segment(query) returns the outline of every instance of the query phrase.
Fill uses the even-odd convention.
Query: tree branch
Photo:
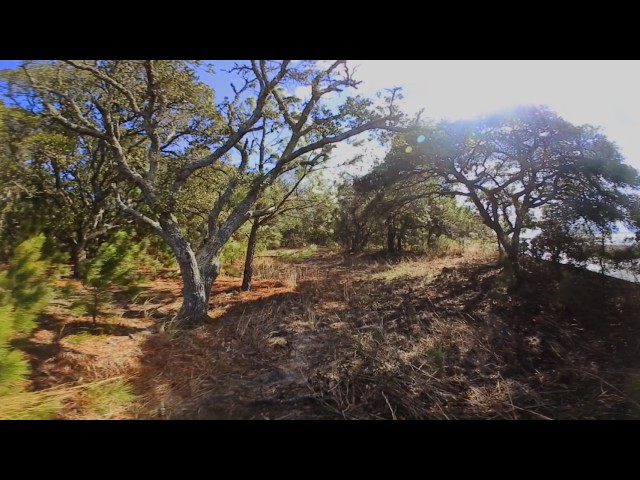
[[[199,169],[210,165],[219,159],[238,143],[247,133],[251,132],[255,124],[261,117],[267,100],[272,90],[284,77],[287,71],[288,61],[284,61],[279,70],[272,80],[267,83],[261,83],[261,89],[256,102],[256,106],[252,114],[226,141],[211,154],[200,159],[187,164],[179,171],[171,188],[171,195],[176,196],[184,185],[192,173]]]
[[[160,223],[148,217],[125,203],[122,199],[116,185],[112,183],[112,188],[114,192],[116,200],[117,205],[125,212],[146,223],[159,233],[164,237],[164,232],[161,227]]]
[[[143,115],[138,105],[132,92],[115,80],[98,69],[85,64],[81,64],[72,60],[62,60],[66,63],[79,70],[87,71],[91,73],[96,77],[113,86],[127,98],[130,107],[133,112],[139,115]]]

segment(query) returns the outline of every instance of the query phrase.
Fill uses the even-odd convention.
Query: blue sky
[[[0,60],[0,69],[13,68],[17,67],[20,61],[16,60]]]
[[[353,60],[348,63],[357,67],[356,78],[363,81],[358,92],[369,96],[385,88],[403,86],[405,96],[404,107],[410,112],[425,108],[424,117],[457,119],[474,117],[518,104],[545,104],[569,121],[576,124],[588,123],[602,127],[605,134],[619,146],[627,162],[640,170],[640,78],[640,60],[618,61],[560,61],[525,60],[521,61],[401,60]],[[228,84],[229,77],[220,69],[232,67],[233,61],[216,62],[219,75],[202,77],[213,84],[218,99],[231,94]],[[348,158],[356,153],[350,146],[342,146],[337,152],[341,157]],[[0,68],[15,68],[19,62],[15,60],[0,60]]]

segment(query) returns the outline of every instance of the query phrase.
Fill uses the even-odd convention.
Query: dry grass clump
[[[416,255],[398,259],[391,258],[386,261],[374,261],[373,273],[366,277],[372,280],[378,280],[389,282],[404,278],[418,278],[427,282],[431,281],[440,273],[443,268],[471,262],[488,261],[494,260],[497,256],[495,250],[478,244],[468,244],[464,248],[454,243],[456,255],[451,255],[448,249],[443,252],[436,251],[421,255]]]
[[[79,385],[63,385],[33,392],[21,392],[3,396],[0,405],[0,420],[47,419],[59,418],[65,409],[72,409],[78,412],[82,412],[82,418],[110,418],[120,414],[136,399],[131,390],[131,384],[121,377],[115,377],[86,383]]]
[[[627,355],[635,355],[632,344],[624,353],[617,338],[622,331],[609,328],[608,323],[636,331],[639,323],[627,312],[638,311],[614,298],[627,298],[617,287],[607,292],[607,305],[602,305],[602,297],[588,301],[592,318],[567,316],[577,311],[572,302],[566,305],[549,293],[556,290],[550,282],[531,279],[522,290],[509,293],[499,289],[503,274],[498,266],[463,264],[456,268],[446,267],[433,282],[416,281],[412,274],[422,262],[413,260],[388,267],[393,273],[386,277],[382,271],[375,281],[354,282],[349,292],[348,332],[351,346],[326,367],[319,367],[309,380],[310,388],[328,412],[345,419],[540,419],[563,418],[627,418],[640,408],[637,396],[638,375],[627,367]]]
[[[254,260],[253,275],[255,280],[270,280],[282,283],[284,286],[293,288],[297,286],[300,281],[315,278],[319,276],[318,268],[312,264],[294,264],[286,262],[273,257],[258,257]]]
[[[203,326],[189,331],[180,331],[169,329],[150,336],[143,345],[144,360],[134,382],[139,395],[135,415],[140,418],[168,418],[188,401],[197,401],[202,393],[207,390],[207,385],[216,367],[218,357],[225,352],[227,345],[225,341],[218,338],[213,329]]]
[[[345,355],[328,370],[319,370],[311,381],[314,390],[325,407],[346,419],[439,419],[458,418],[456,411],[461,407],[460,389],[462,378],[454,372],[458,357],[470,349],[470,334],[468,325],[461,321],[447,321],[434,318],[428,326],[418,319],[406,332],[385,332],[385,326],[373,328],[369,325],[352,326],[352,354]]]
[[[48,419],[56,418],[57,413],[61,410],[64,401],[68,399],[77,393],[77,387],[57,387],[51,389],[43,390],[36,392],[21,392],[2,396],[0,404],[0,420]]]
[[[241,349],[249,352],[258,358],[268,356],[268,351],[273,347],[287,347],[287,342],[284,336],[287,327],[281,324],[285,308],[282,302],[271,301],[263,305],[259,312],[255,310],[247,313],[243,313],[237,320],[233,339],[235,348]]]

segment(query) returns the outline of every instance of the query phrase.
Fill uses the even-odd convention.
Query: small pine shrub
[[[139,263],[138,256],[143,249],[145,245],[134,243],[126,232],[122,231],[117,233],[112,241],[101,245],[96,254],[87,264],[83,280],[91,289],[90,297],[82,301],[86,312],[92,316],[93,323],[96,324],[102,306],[112,300],[111,287],[116,286],[128,287],[127,292],[136,295],[136,285],[145,279],[137,273]]]
[[[125,407],[136,399],[132,391],[132,386],[124,380],[118,380],[104,384],[99,384],[88,387],[85,394],[86,398],[86,408],[101,417],[106,417],[118,410]]]
[[[38,314],[43,311],[53,297],[53,290],[49,276],[50,262],[41,259],[41,252],[45,239],[44,235],[40,234],[25,241],[17,246],[8,269],[0,273],[0,306],[12,305],[10,316],[7,312],[0,323],[10,324],[9,331],[13,334],[28,332],[35,327]]]
[[[235,239],[230,239],[224,246],[221,251],[219,259],[221,268],[221,273],[232,276],[238,276],[242,275],[242,268],[239,263],[244,257],[246,253],[247,243],[246,241],[239,241]]]
[[[49,262],[41,258],[43,245],[45,241],[44,235],[40,234],[23,242],[16,247],[7,270],[0,272],[0,403],[7,405],[27,394],[23,390],[26,377],[31,369],[20,351],[11,348],[10,340],[18,335],[27,333],[35,327],[38,315],[44,310],[53,297],[52,278]],[[35,418],[45,411],[38,410],[36,401],[29,416]],[[50,413],[52,406],[47,402],[41,406]]]

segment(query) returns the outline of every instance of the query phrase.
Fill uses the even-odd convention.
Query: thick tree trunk
[[[520,252],[519,235],[515,234],[510,239],[506,235],[498,236],[498,245],[501,246],[504,251],[504,255],[501,255],[501,262],[502,260],[516,283],[519,283],[522,279],[522,271],[520,265]]]
[[[222,248],[236,230],[249,218],[259,212],[272,213],[273,209],[267,209],[256,211],[252,214],[248,210],[254,204],[259,191],[254,194],[247,196],[236,208],[235,212],[226,220],[222,226],[216,226],[211,222],[209,229],[209,236],[196,255],[191,246],[170,214],[164,214],[160,216],[159,221],[163,237],[170,246],[178,261],[182,275],[183,287],[183,305],[174,320],[181,326],[196,326],[209,321],[208,310],[212,286],[220,271],[219,255]]]
[[[219,257],[216,255],[208,265],[205,269],[201,268],[201,275],[203,282],[205,286],[205,292],[207,307],[211,296],[212,286],[220,271]]]
[[[395,223],[393,219],[389,218],[386,223],[387,223],[387,251],[390,253],[395,251],[396,243],[396,232]]]
[[[69,252],[71,255],[71,263],[73,267],[73,277],[79,280],[84,277],[85,263],[87,260],[87,238],[81,238],[75,241],[69,241]],[[84,237],[79,232],[78,237]]]
[[[209,320],[208,309],[212,285],[219,272],[219,249],[213,248],[200,258],[196,255],[188,241],[184,238],[174,224],[165,221],[166,229],[165,239],[174,252],[180,268],[183,286],[183,303],[174,321],[181,326],[195,326],[205,323]]]
[[[396,241],[397,247],[397,251],[402,253],[403,249],[403,239],[407,230],[406,226],[402,224],[402,226],[397,234],[397,243]]]
[[[363,233],[361,227],[355,227],[358,229],[354,233],[351,240],[351,247],[350,251],[353,253],[357,253],[361,252],[364,248],[368,240],[369,234]]]
[[[506,253],[506,258],[509,264],[511,272],[516,280],[521,280],[521,271],[519,259],[518,245],[516,244],[510,246]]]
[[[213,283],[217,277],[219,270],[218,266],[205,272],[200,271],[195,263],[187,262],[180,262],[183,284],[183,303],[179,311],[174,320],[182,326],[196,326],[207,322],[210,318],[208,315],[210,295]]]
[[[180,325],[193,326],[204,323],[208,320],[208,306],[209,294],[213,281],[207,282],[199,268],[194,256],[191,258],[180,258],[179,263],[183,285],[183,303],[175,319]]]
[[[497,241],[498,257],[500,261],[502,261],[504,257],[504,252],[500,237],[501,236],[497,236]]]
[[[349,250],[352,253],[359,253],[360,248],[358,240],[354,235],[351,239],[351,246]]]
[[[71,258],[73,269],[73,274],[74,278],[79,279],[83,278],[84,272],[84,263],[87,257],[86,248],[86,239],[77,243],[70,245],[70,250]]]
[[[253,262],[255,250],[257,242],[259,225],[259,220],[257,217],[253,222],[248,241],[244,267],[243,278],[241,289],[243,291],[250,291],[253,272]]]

